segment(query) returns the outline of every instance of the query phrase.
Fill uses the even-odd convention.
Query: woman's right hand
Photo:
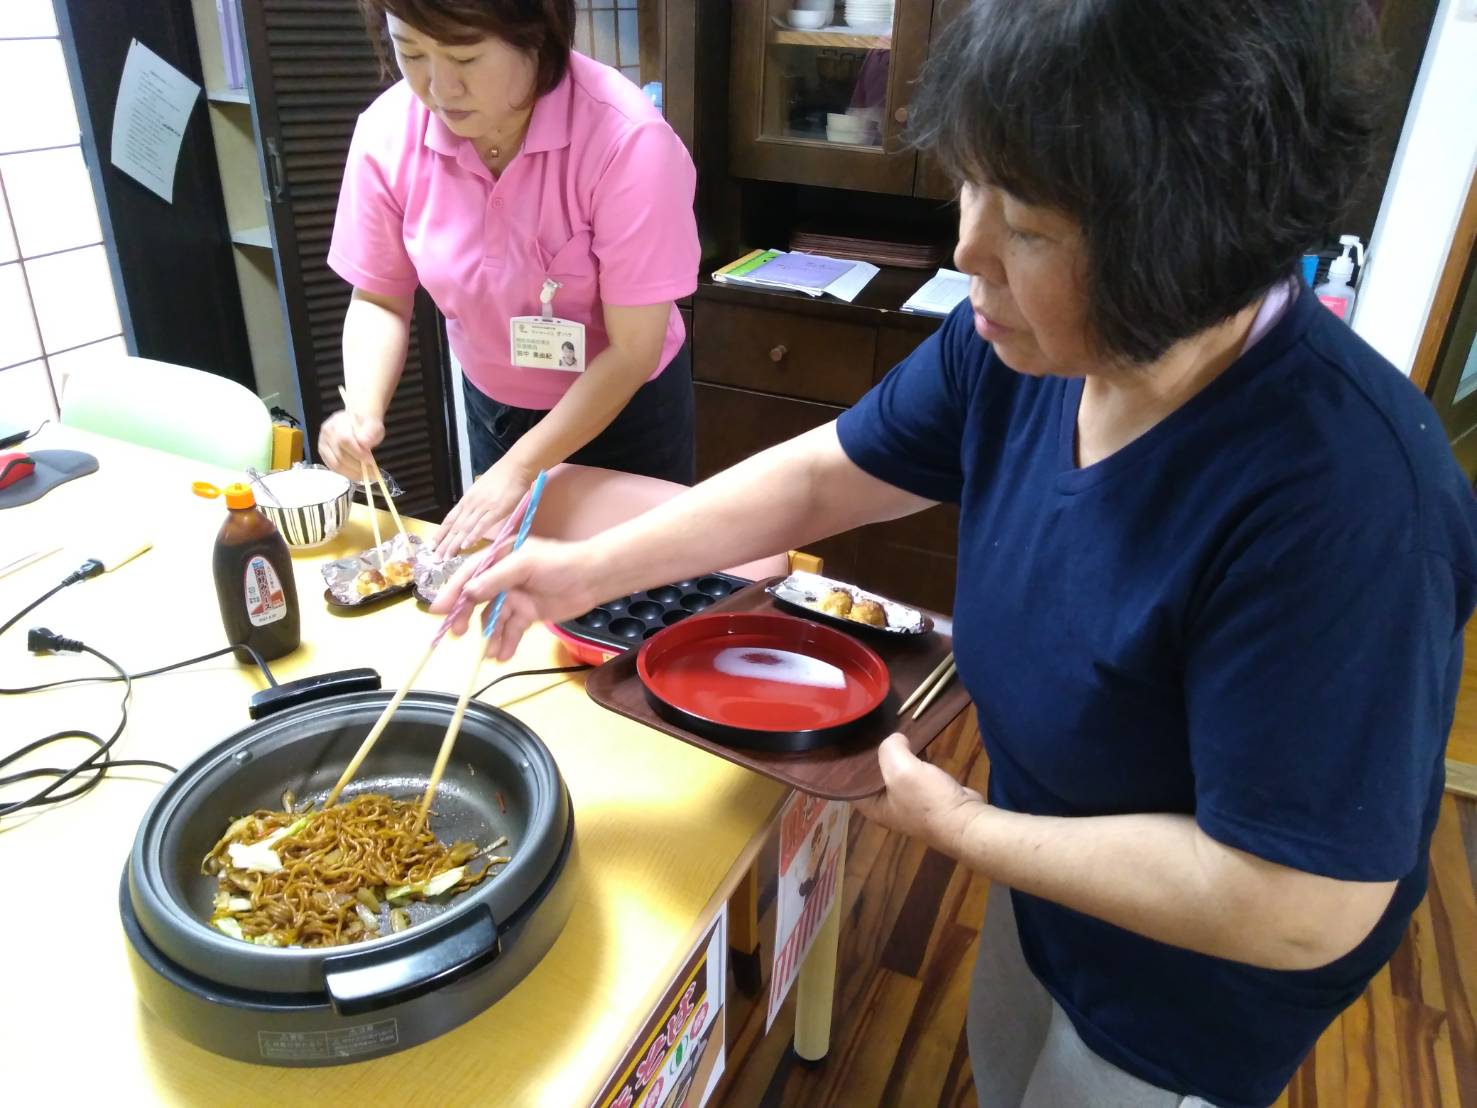
[[[321,427],[318,443],[319,458],[328,467],[354,480],[361,479],[364,466],[373,464],[373,451],[383,440],[385,432],[382,420],[374,416],[338,411],[328,418]]]
[[[494,634],[488,639],[487,654],[503,662],[512,656],[524,632],[535,621],[555,622],[581,615],[607,598],[598,594],[605,588],[600,575],[601,560],[588,542],[567,542],[530,538],[522,548],[509,554],[482,575],[475,572],[483,552],[469,554],[465,565],[440,589],[430,609],[433,613],[447,615],[462,597],[471,602],[452,625],[454,635],[467,632],[473,605],[493,600],[501,591],[508,594]],[[484,619],[490,612],[490,606],[483,611]]]

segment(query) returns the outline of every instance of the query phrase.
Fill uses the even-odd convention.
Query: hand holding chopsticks
[[[403,701],[446,633],[472,602],[462,597],[442,623],[411,674],[390,700],[325,800],[325,807],[332,806],[385,730],[394,712]],[[423,822],[448,760],[476,682],[484,655],[486,641],[494,632],[506,598],[504,592],[494,600],[483,630],[482,641],[477,644],[476,661],[465,689],[459,698],[439,752],[420,810],[420,818]],[[478,574],[491,568],[506,548],[506,538],[517,522],[517,538],[512,542],[515,550],[523,544],[530,530],[548,474],[541,471],[515,512],[509,516],[478,568]]]
[[[409,537],[378,465],[371,460],[360,459],[361,477],[367,504],[370,510],[370,519],[375,541],[376,558],[382,571],[384,565],[383,542],[379,526],[378,513],[375,505],[371,483],[371,471],[383,495],[397,530],[404,542],[407,552],[411,549]],[[351,407],[345,386],[340,385],[338,391],[346,409]]]
[[[474,663],[466,686],[458,700],[452,719],[444,736],[441,748],[419,810],[419,822],[424,823],[432,800],[452,751],[467,705],[476,686],[485,652],[484,642],[493,634],[507,598],[506,592],[501,592],[492,602],[490,616],[486,620]],[[514,551],[520,548],[528,536],[546,480],[546,472],[541,470],[528,495],[528,504],[513,544]]]
[[[918,705],[911,718],[917,720],[950,682],[957,672],[954,655],[950,651],[923,680],[897,711],[900,716],[922,697],[922,701]]]

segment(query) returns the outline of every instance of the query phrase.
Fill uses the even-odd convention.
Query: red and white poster
[[[724,1071],[726,1058],[725,976],[727,945],[727,909],[726,904],[705,937],[700,940],[598,1097],[591,1103],[598,1108],[703,1108]]]
[[[851,806],[843,802],[825,800],[797,792],[791,796],[781,817],[775,948],[766,1029],[772,1024],[836,896],[840,882],[839,865]]]

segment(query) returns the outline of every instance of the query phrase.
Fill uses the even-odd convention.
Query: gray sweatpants
[[[972,1069],[981,1108],[1207,1108],[1207,1102],[1160,1088],[1131,1075],[1093,1053],[1081,1039],[1066,1016],[1027,967],[1020,946],[1008,888],[997,884],[990,889],[969,1001],[967,1028]]]

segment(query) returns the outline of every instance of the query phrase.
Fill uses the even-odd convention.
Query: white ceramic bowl
[[[268,473],[251,486],[258,506],[276,526],[290,547],[302,549],[317,546],[335,537],[348,519],[354,486],[348,478],[320,465],[308,465]]]
[[[826,26],[829,19],[829,13],[824,11],[792,10],[785,15],[791,27],[808,30],[816,30]]]

